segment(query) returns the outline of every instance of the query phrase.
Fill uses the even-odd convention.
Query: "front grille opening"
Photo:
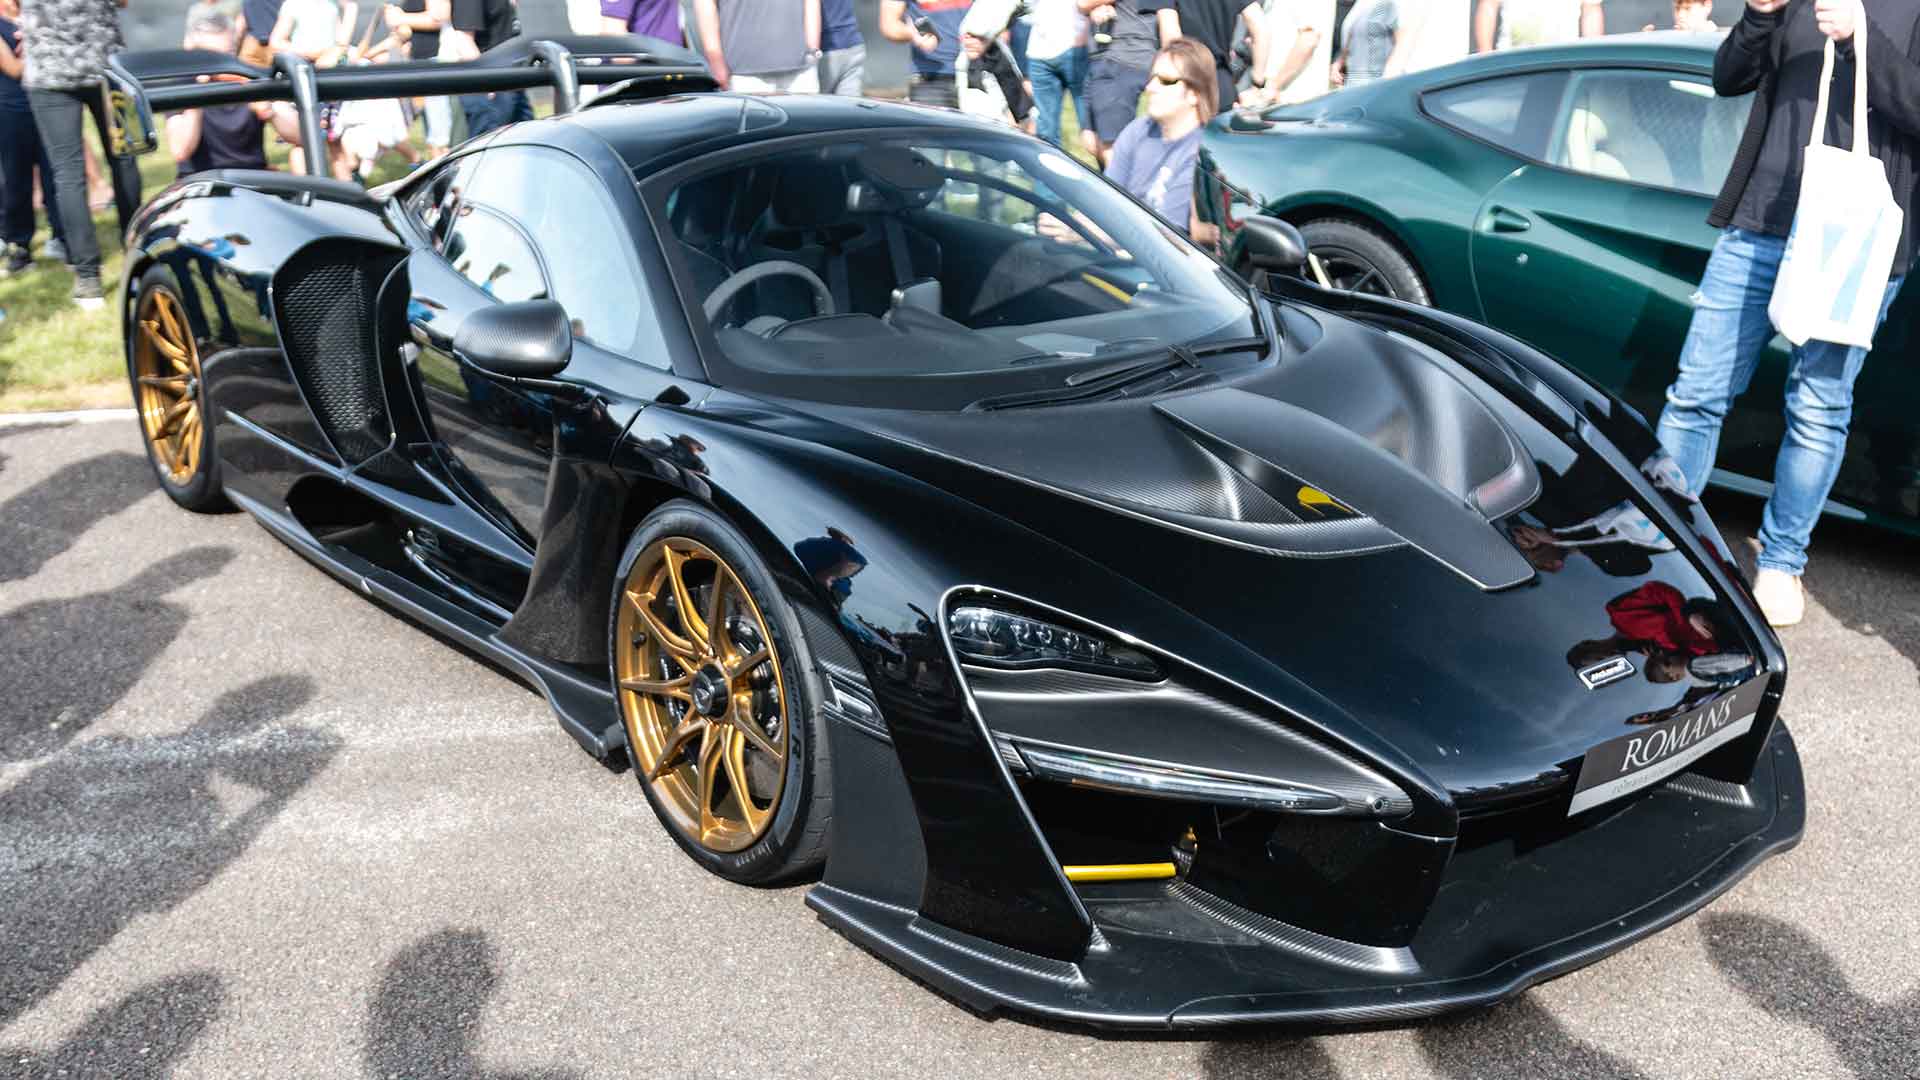
[[[1142,867],[1172,864],[1175,874],[1183,872],[1191,857],[1194,822],[1210,817],[1210,808],[1185,803],[1119,794],[1047,781],[1029,780],[1023,785],[1023,795],[1055,857],[1063,867]]]

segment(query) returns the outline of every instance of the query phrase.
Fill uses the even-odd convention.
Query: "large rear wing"
[[[556,114],[577,109],[580,85],[630,84],[635,90],[708,90],[717,86],[700,56],[686,49],[636,34],[512,39],[467,62],[419,61],[321,68],[293,53],[276,53],[269,69],[248,64],[231,55],[211,51],[176,49],[113,54],[101,79],[108,109],[110,151],[116,156],[131,156],[157,148],[154,113],[209,106],[264,101],[291,101],[298,113],[302,142],[309,147],[324,145],[319,106],[324,102],[493,92],[551,87]],[[326,154],[305,154],[309,173],[326,175]]]

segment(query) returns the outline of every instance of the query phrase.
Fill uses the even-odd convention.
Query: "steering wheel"
[[[808,268],[798,263],[785,260],[770,260],[752,265],[730,275],[716,287],[703,302],[703,312],[711,323],[744,288],[766,278],[776,276],[790,276],[800,278],[811,289],[814,315],[830,315],[835,313],[834,303],[827,285]]]

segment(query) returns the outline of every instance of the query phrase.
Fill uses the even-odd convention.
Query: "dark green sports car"
[[[1480,56],[1413,75],[1342,90],[1303,104],[1221,115],[1205,132],[1194,200],[1199,217],[1220,227],[1225,251],[1245,214],[1268,213],[1299,225],[1326,284],[1439,306],[1505,330],[1576,366],[1654,420],[1673,377],[1691,314],[1690,300],[1718,234],[1705,220],[1745,127],[1751,99],[1716,97],[1709,75],[1721,35],[1666,32],[1629,35]],[[1827,512],[1920,535],[1920,286],[1908,285],[1888,317],[1857,386],[1852,434]],[[1725,424],[1715,482],[1757,495],[1768,492],[1784,424],[1781,398],[1789,353],[1777,337]]]

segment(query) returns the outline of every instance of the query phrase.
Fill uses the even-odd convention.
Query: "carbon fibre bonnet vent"
[[[275,275],[273,287],[274,310],[285,354],[297,383],[324,430],[344,460],[357,465],[385,448],[391,436],[391,423],[379,372],[376,310],[377,290],[402,255],[393,251],[349,241],[319,241],[301,250]]]

